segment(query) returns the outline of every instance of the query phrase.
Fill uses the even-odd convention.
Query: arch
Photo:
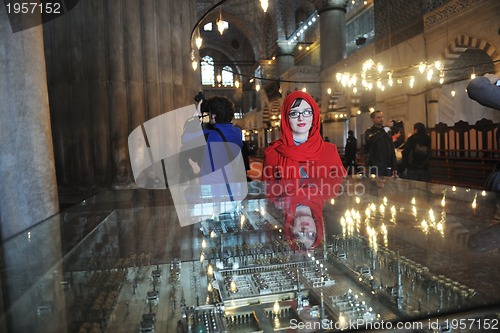
[[[259,30],[255,22],[251,22],[247,20],[243,20],[238,16],[231,13],[223,9],[220,12],[217,10],[207,15],[205,19],[199,24],[204,24],[207,22],[211,21],[215,22],[222,15],[222,19],[228,22],[230,26],[237,29],[249,42],[253,49],[253,53],[254,59],[259,59],[262,57],[259,40],[260,40],[259,34]]]
[[[491,43],[483,38],[470,36],[463,34],[456,37],[447,47],[442,54],[442,58],[444,61],[445,68],[449,68],[453,62],[461,56],[466,50],[470,48],[474,48],[482,50],[490,57],[494,64],[496,73],[500,73],[500,54],[497,48]]]
[[[297,8],[295,12],[295,29],[299,28],[309,17],[311,14],[308,9],[310,8],[305,8],[305,6],[301,6]]]
[[[228,62],[236,79],[240,81],[240,76],[243,75],[243,70],[237,63],[237,55],[233,52],[228,52],[228,49],[222,45],[216,44],[218,45],[212,44],[211,47],[206,47],[201,49],[200,54],[201,59],[207,55],[214,59],[214,61],[219,60],[224,60]],[[222,70],[222,67],[219,68]]]

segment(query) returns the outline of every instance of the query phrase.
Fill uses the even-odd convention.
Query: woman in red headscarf
[[[300,91],[296,91],[286,96],[281,109],[281,118],[280,139],[272,142],[265,152],[262,174],[262,180],[292,179],[305,178],[318,178],[341,177],[346,175],[346,171],[343,165],[335,145],[331,143],[324,142],[320,133],[320,111],[314,99],[307,93]]]
[[[295,179],[268,181],[266,183],[266,193],[270,201],[279,209],[283,211],[284,217],[284,226],[285,238],[289,243],[292,250],[304,250],[308,251],[318,247],[322,242],[324,238],[324,229],[323,210],[326,202],[336,197],[343,192],[342,177],[322,179]]]

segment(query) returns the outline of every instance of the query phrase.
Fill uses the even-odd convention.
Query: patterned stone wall
[[[376,51],[380,52],[402,42],[423,32],[422,13],[422,5],[420,1],[390,0],[379,0],[374,2],[375,31]]]

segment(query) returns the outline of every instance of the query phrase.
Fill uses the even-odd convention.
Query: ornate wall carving
[[[441,7],[423,17],[425,30],[437,25],[457,15],[461,12],[479,4],[483,0],[451,0]]]

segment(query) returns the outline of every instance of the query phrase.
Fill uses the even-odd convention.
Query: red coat
[[[300,164],[306,172],[309,177],[314,179],[321,178],[334,178],[346,176],[347,174],[342,162],[335,144],[325,142],[323,154],[318,161],[311,160],[300,163]],[[273,150],[267,150],[264,160],[262,172],[262,180],[290,179],[301,178],[297,162],[297,166],[288,167],[288,172],[279,167],[280,153],[275,149]]]

